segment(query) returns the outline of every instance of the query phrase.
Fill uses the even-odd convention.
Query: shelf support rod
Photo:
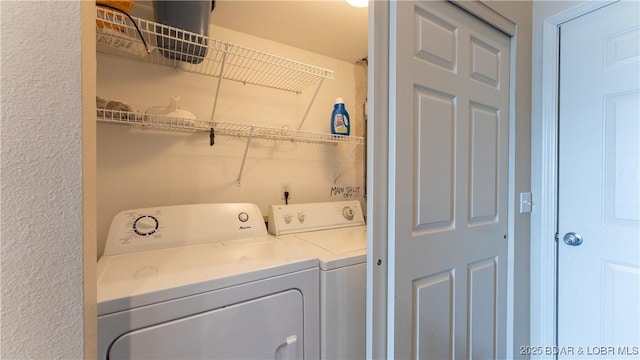
[[[308,106],[304,115],[303,116],[301,121],[298,127],[298,130],[302,130],[301,129],[306,119],[315,100],[325,78],[321,78],[316,89]]]
[[[226,58],[228,51],[228,46],[225,42],[224,47],[224,51],[222,56],[220,74],[219,72],[218,78],[218,82],[216,88],[212,112],[211,113],[210,121],[213,123],[216,110],[218,98],[220,91],[221,84],[223,79],[224,70],[226,62]]]
[[[352,158],[355,153],[356,149],[358,145],[359,144],[355,143],[349,154],[345,160],[343,162],[341,166],[334,176],[333,180],[334,184],[338,181],[337,180],[341,174],[347,162]]]
[[[247,140],[240,168],[239,173],[237,180],[237,186],[241,186],[241,183],[243,171],[245,164],[246,159],[250,143],[251,142],[254,130],[254,126],[251,126],[249,134]]]

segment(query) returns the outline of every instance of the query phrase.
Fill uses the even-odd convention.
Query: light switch
[[[532,193],[520,193],[520,213],[530,213],[532,210]]]

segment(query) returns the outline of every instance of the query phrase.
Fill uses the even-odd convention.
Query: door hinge
[[[554,236],[554,240],[557,242],[559,239],[559,233],[556,232]]]

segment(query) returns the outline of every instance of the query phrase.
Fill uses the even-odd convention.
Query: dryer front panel
[[[116,339],[109,350],[108,359],[303,359],[303,296],[298,290],[289,290],[283,292],[147,327],[129,332]]]

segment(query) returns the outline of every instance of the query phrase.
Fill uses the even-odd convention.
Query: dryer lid
[[[98,284],[97,288],[98,306],[98,315],[106,314],[236,285],[312,268],[318,266],[318,258],[303,254],[285,246],[280,240],[269,236],[247,239],[233,240],[188,246],[107,256],[103,256],[98,263]]]

